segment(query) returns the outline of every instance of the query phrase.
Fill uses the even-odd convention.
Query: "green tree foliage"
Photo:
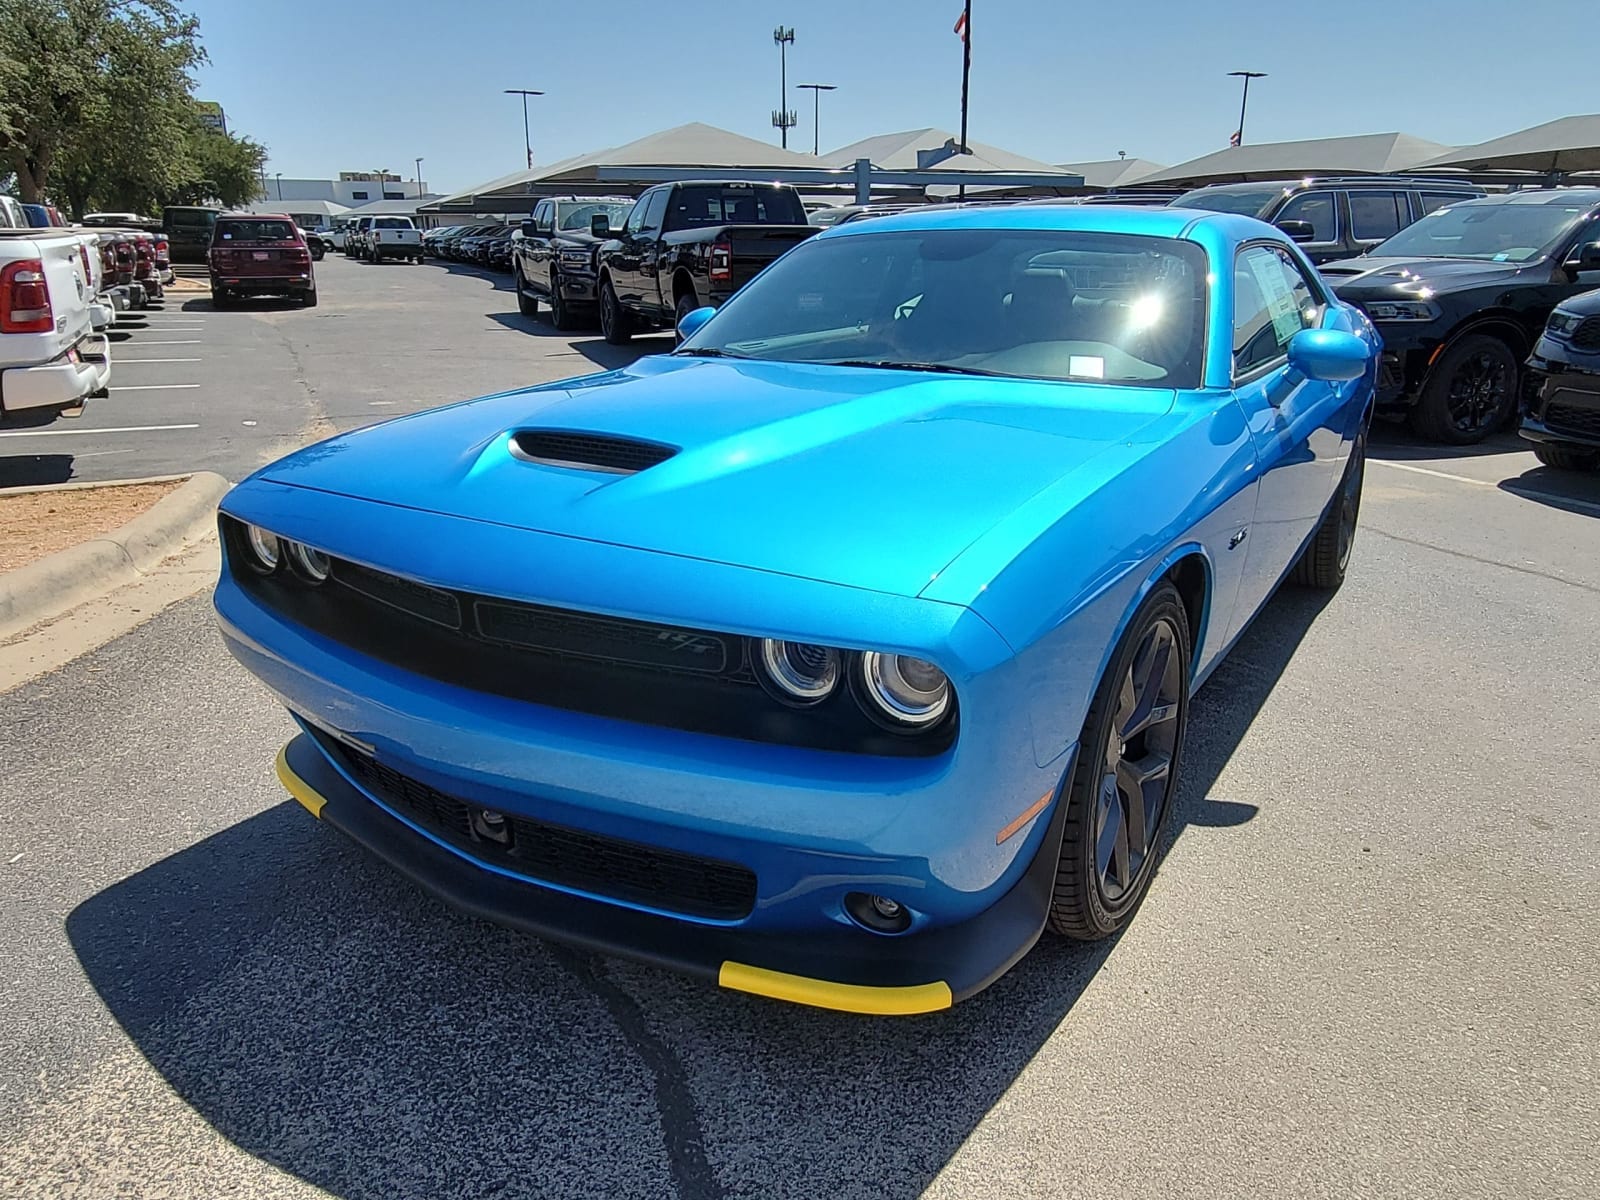
[[[0,168],[14,171],[17,189],[25,203],[51,198],[78,216],[90,208],[153,210],[164,203],[216,199],[228,204],[244,203],[259,193],[259,170],[266,153],[258,144],[206,127],[192,93],[191,69],[205,60],[196,21],[169,0],[0,0]]]

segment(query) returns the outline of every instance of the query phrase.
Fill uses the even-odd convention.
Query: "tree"
[[[204,61],[196,19],[178,10],[172,0],[0,0],[0,159],[14,172],[23,202],[39,203],[59,161],[66,163],[66,192],[84,195],[91,166],[148,186],[152,192],[182,184],[175,163],[163,162],[164,153],[186,134],[186,118],[192,114],[190,69]]]

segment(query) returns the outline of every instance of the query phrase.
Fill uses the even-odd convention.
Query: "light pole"
[[[1238,128],[1232,143],[1235,147],[1243,145],[1249,86],[1251,79],[1265,78],[1267,73],[1250,71],[1232,71],[1227,74],[1231,77],[1239,77],[1243,79],[1243,93],[1241,105],[1241,113]]]
[[[425,158],[417,156],[414,160],[416,171],[416,176],[417,196],[419,199],[423,196],[423,192],[420,175],[420,167]]]
[[[505,89],[505,94],[519,94],[522,98],[525,133],[526,166],[530,170],[532,166],[531,140],[529,132],[527,101],[529,96],[541,96],[546,94],[539,90],[521,89]]]
[[[281,172],[276,172],[274,175],[278,200],[281,204],[282,199],[281,186]]]
[[[787,46],[795,42],[795,32],[792,27],[786,28],[780,25],[774,30],[773,39],[780,51],[781,108],[773,112],[772,125],[780,130],[782,147],[787,149],[787,132],[798,122],[795,112],[787,108],[786,57]]]
[[[836,90],[836,85],[812,84],[801,84],[796,86],[802,90],[812,90],[814,95],[814,156],[819,156],[820,151],[819,130],[820,92]]]

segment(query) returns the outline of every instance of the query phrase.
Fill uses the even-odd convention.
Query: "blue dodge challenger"
[[[1189,699],[1283,580],[1332,590],[1343,580],[1356,527],[1379,340],[1362,313],[1338,300],[1285,235],[1249,218],[1182,210],[1028,206],[901,214],[835,228],[791,250],[718,310],[686,314],[679,348],[623,369],[473,400],[344,434],[268,466],[231,491],[219,516],[225,563],[214,601],[229,650],[287,705],[302,729],[277,760],[281,783],[308,810],[460,909],[550,938],[708,976],[726,988],[845,1011],[898,1015],[942,1009],[985,988],[1049,930],[1073,939],[1102,939],[1127,923],[1149,886],[1180,775]]]

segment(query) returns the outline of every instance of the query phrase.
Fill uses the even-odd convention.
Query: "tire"
[[[538,298],[527,293],[525,281],[519,265],[514,274],[519,314],[528,317],[536,317],[538,312]]]
[[[572,312],[562,293],[562,283],[558,274],[552,272],[550,279],[550,299],[549,303],[551,324],[557,331],[570,331],[575,325]]]
[[[1533,451],[1540,463],[1553,469],[1582,472],[1592,472],[1600,468],[1600,451],[1544,442],[1533,443]]]
[[[1339,486],[1313,536],[1292,569],[1291,578],[1295,584],[1330,592],[1337,591],[1344,580],[1357,528],[1363,482],[1367,433],[1364,426],[1356,439]]]
[[[700,306],[697,299],[693,292],[685,292],[678,297],[675,303],[674,324],[674,344],[681,344],[682,339],[677,332],[677,326],[688,313],[693,311]]]
[[[1170,582],[1161,582],[1139,606],[1115,650],[1089,708],[1063,801],[1068,805],[1048,923],[1054,933],[1077,940],[1098,940],[1120,931],[1134,915],[1153,875],[1176,791],[1189,703],[1190,629],[1181,596]]]
[[[214,288],[212,294],[212,303],[214,308],[219,309],[230,306],[233,302],[233,295],[228,289],[222,288],[220,289]]]
[[[1449,345],[1428,374],[1410,422],[1415,433],[1430,440],[1451,445],[1475,444],[1505,424],[1517,404],[1519,371],[1518,359],[1502,339],[1484,334],[1466,334]]]
[[[599,301],[602,332],[605,342],[614,345],[624,345],[630,343],[633,331],[631,315],[621,305],[608,278],[602,281]]]
[[[318,295],[316,289],[312,289],[302,294],[300,302],[302,307],[309,308],[316,307],[318,303]]]

